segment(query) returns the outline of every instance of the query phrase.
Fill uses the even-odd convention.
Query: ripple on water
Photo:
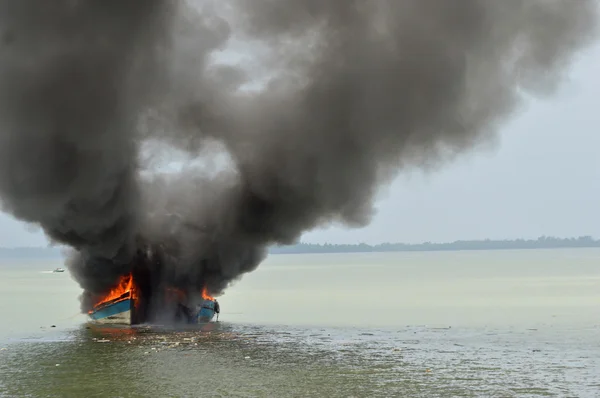
[[[343,328],[303,328],[221,324],[180,330],[151,327],[129,329],[84,327],[69,332],[60,339],[15,342],[0,352],[0,395],[12,397],[128,397],[263,396],[274,397],[297,396],[325,397],[404,396],[416,397],[505,396],[594,396],[600,384],[600,347],[596,333],[581,331],[560,332],[556,330],[514,331],[459,329],[432,329],[425,327],[407,327],[400,330],[363,330]]]

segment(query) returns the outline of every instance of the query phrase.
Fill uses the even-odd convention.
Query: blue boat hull
[[[198,323],[205,323],[209,322],[214,318],[215,314],[215,305],[214,301],[209,300],[205,300],[201,306],[201,307],[197,314],[197,319]]]
[[[135,304],[133,299],[125,299],[120,301],[102,306],[91,312],[89,315],[92,321],[101,324],[111,324],[132,325],[132,311]],[[212,321],[215,315],[215,303],[209,300],[205,300],[197,312],[193,323],[207,323]]]
[[[90,318],[97,323],[108,324],[122,324],[131,325],[131,316],[133,304],[133,300],[129,299],[126,299],[121,301],[103,306],[89,314]]]

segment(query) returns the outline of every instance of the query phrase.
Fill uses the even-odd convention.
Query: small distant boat
[[[66,271],[62,268],[57,268],[52,271],[55,273],[61,273]]]

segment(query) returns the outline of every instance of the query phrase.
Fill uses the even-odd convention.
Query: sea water
[[[149,327],[129,329],[92,327],[79,312],[79,288],[68,273],[49,272],[62,264],[53,260],[45,261],[4,260],[0,265],[0,397],[438,397],[600,397],[600,249],[557,250],[299,255],[276,255],[229,288],[219,300],[222,310],[219,322],[201,327],[171,330]]]

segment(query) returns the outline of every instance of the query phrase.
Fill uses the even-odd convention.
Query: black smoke
[[[106,291],[148,247],[161,255],[161,278],[169,284],[194,292],[206,285],[216,294],[264,260],[267,245],[294,243],[305,231],[334,222],[356,228],[368,224],[373,213],[372,200],[379,187],[407,167],[435,168],[495,137],[500,125],[521,105],[524,95],[553,93],[574,56],[594,38],[597,20],[597,1],[523,0],[252,0],[203,1],[141,0],[0,0],[0,193],[4,210],[26,222],[39,224],[51,240],[74,248],[67,264],[89,298]],[[231,43],[248,56],[236,64],[215,63],[215,57]],[[157,172],[154,161],[163,158],[184,162],[175,172]],[[210,158],[213,151],[226,157],[212,168],[193,165],[197,158]]]

